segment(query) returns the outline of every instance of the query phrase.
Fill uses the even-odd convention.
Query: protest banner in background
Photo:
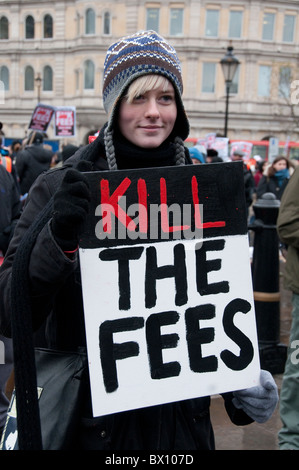
[[[207,150],[209,148],[213,148],[214,143],[216,139],[216,133],[209,133],[205,135],[206,146]]]
[[[60,137],[71,137],[75,136],[76,124],[76,114],[75,107],[55,107],[55,136]]]
[[[47,105],[42,104],[38,104],[34,110],[29,125],[29,129],[44,132],[46,132],[51,121],[53,116],[55,116],[55,137],[74,137],[76,134],[76,107],[54,107]]]
[[[224,160],[222,161],[227,161],[229,158],[228,152],[229,144],[229,139],[225,137],[222,138],[218,137],[217,137],[214,142],[211,148],[212,148],[218,151],[218,156]]]
[[[93,412],[96,416],[251,387],[258,383],[260,370],[251,276],[244,192],[242,162],[217,164],[86,173],[93,193],[87,224],[79,248]]]
[[[224,162],[229,160],[229,139],[226,137],[218,137],[217,138],[216,133],[209,133],[202,139],[198,139],[195,146],[202,145],[207,149],[212,149],[217,150],[218,154],[218,155]]]
[[[39,103],[35,108],[32,114],[32,116],[29,125],[29,129],[44,132],[46,132],[50,123],[55,110],[55,108],[48,105],[46,105]]]
[[[249,160],[250,158],[253,145],[251,142],[243,141],[235,141],[231,144],[230,151],[231,156],[233,155],[234,151],[238,150],[243,152],[244,154],[244,158],[245,160]]]

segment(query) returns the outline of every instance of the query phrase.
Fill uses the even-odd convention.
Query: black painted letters
[[[150,376],[154,381],[177,376],[181,373],[182,365],[179,359],[178,350],[181,341],[186,341],[189,367],[193,373],[209,373],[218,371],[220,359],[228,369],[236,371],[244,370],[253,359],[254,351],[251,341],[234,323],[235,316],[240,313],[247,314],[251,309],[250,302],[239,298],[232,300],[225,306],[224,311],[220,311],[214,296],[229,292],[229,281],[208,283],[208,273],[221,270],[221,259],[207,259],[207,251],[222,251],[225,247],[225,239],[203,241],[202,247],[194,247],[194,260],[196,267],[196,279],[189,279],[189,283],[194,282],[194,288],[198,293],[198,301],[196,306],[186,308],[184,313],[180,313],[175,310],[160,312],[151,312],[147,318],[140,315],[104,321],[99,327],[99,346],[104,384],[107,394],[118,390],[117,362],[132,357],[138,357],[140,353],[140,346],[137,341],[117,342],[117,333],[144,329],[144,334],[138,337],[145,338]],[[173,278],[175,289],[163,295],[175,296],[169,301],[178,307],[186,305],[188,301],[188,285],[185,247],[183,243],[176,243],[173,249],[173,264],[159,265],[157,258],[157,250],[155,246],[142,247],[138,246],[132,247],[104,249],[99,254],[100,261],[118,263],[119,310],[132,310],[130,272],[134,260],[144,271],[144,309],[152,309],[158,304],[157,293],[157,282],[167,278]],[[222,315],[223,332],[240,348],[239,356],[226,349],[217,354],[203,355],[202,346],[215,342],[215,325],[212,320]],[[162,354],[164,349],[171,349],[172,360],[166,363]],[[209,302],[203,303],[201,299],[210,294]],[[163,333],[163,327],[168,327],[168,334]],[[184,321],[184,328],[177,328]],[[185,338],[181,333],[185,329]],[[201,324],[205,319],[205,327]],[[208,321],[212,324],[206,327]]]

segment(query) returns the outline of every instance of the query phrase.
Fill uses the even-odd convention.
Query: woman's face
[[[166,90],[161,87],[146,92],[142,95],[135,97],[130,104],[125,98],[121,101],[119,113],[119,127],[121,132],[125,138],[137,146],[145,148],[155,148],[165,141],[172,132],[177,116],[177,109],[175,97],[175,92],[173,86],[170,81]]]
[[[280,160],[273,164],[274,169],[277,171],[282,170],[287,168],[287,164],[285,160],[283,159],[281,160]]]

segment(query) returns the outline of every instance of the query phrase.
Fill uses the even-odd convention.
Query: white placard
[[[159,243],[109,248],[80,248],[80,258],[93,413],[97,416],[245,388],[258,385],[260,369],[247,235],[234,235],[203,240],[165,241]],[[119,250],[130,250],[127,261],[120,262]],[[150,263],[156,257],[156,267],[168,266],[168,276],[162,269],[155,271]],[[175,262],[174,252],[181,254]],[[149,293],[156,293],[156,301]]]

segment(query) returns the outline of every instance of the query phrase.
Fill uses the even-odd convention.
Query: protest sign
[[[206,147],[207,148],[213,148],[214,143],[216,139],[216,133],[209,133],[205,135]]]
[[[93,193],[85,231],[80,242],[80,260],[93,412],[96,416],[251,387],[258,383],[260,370],[251,276],[244,192],[242,162],[217,164],[86,173]]]
[[[55,136],[60,137],[75,137],[76,121],[76,116],[75,107],[55,107]]]
[[[229,150],[229,139],[226,137],[218,137],[217,138],[216,133],[209,133],[202,139],[198,139],[196,143],[196,146],[202,145],[206,149],[213,149],[217,151],[218,152],[218,156],[224,161],[228,161],[229,159],[228,148]]]
[[[225,137],[222,138],[218,137],[217,137],[214,142],[212,146],[212,148],[218,151],[218,156],[224,160],[222,161],[227,161],[229,158],[228,153],[229,139]]]
[[[242,151],[244,154],[244,158],[245,160],[249,160],[250,158],[253,145],[251,142],[243,141],[234,141],[231,145],[230,149],[231,155],[232,156],[235,150]]]
[[[44,132],[46,132],[53,116],[55,108],[50,106],[39,103],[35,108],[32,114],[32,116],[29,125],[29,129]]]

